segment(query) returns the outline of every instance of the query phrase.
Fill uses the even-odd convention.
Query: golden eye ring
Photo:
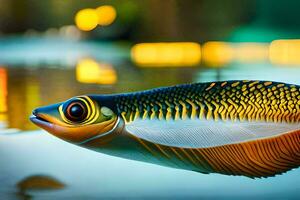
[[[97,104],[87,96],[81,96],[69,100],[64,103],[64,104],[60,105],[58,109],[62,119],[64,122],[70,125],[76,124],[77,125],[81,125],[85,124],[86,125],[94,123],[98,118],[99,116],[99,112]]]

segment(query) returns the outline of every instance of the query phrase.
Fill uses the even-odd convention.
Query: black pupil
[[[79,118],[83,116],[82,115],[84,114],[84,112],[83,108],[79,105],[75,105],[77,104],[73,105],[70,109],[70,115],[75,118]]]

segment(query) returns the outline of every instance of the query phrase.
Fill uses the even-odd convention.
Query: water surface
[[[267,63],[232,64],[218,68],[211,68],[203,66],[187,67],[141,68],[124,59],[116,62],[105,62],[116,75],[116,81],[110,84],[84,83],[76,78],[76,64],[67,65],[55,64],[37,64],[27,63],[15,65],[4,65],[0,67],[1,82],[0,105],[0,156],[1,160],[0,171],[0,199],[69,199],[130,198],[161,197],[168,198],[186,198],[184,197],[207,199],[213,198],[228,199],[236,198],[283,199],[299,198],[300,169],[292,170],[282,175],[265,179],[251,179],[244,177],[237,177],[214,174],[207,175],[194,172],[175,169],[113,157],[94,152],[62,141],[37,128],[27,119],[35,107],[63,101],[73,96],[85,94],[106,94],[124,92],[128,92],[184,83],[236,79],[247,79],[281,81],[300,85],[300,67],[273,66]],[[90,58],[101,64],[105,61],[94,58]],[[20,183],[24,184],[20,190]],[[58,188],[56,184],[64,186]]]

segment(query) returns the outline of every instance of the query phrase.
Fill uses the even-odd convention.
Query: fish
[[[88,149],[113,156],[206,174],[215,173],[227,175],[245,176],[251,178],[273,177],[300,166],[300,87],[296,85],[278,82],[249,80],[229,80],[225,81],[196,83],[178,85],[128,93],[83,95],[74,97],[63,102],[35,109],[30,119],[36,125],[63,140]]]

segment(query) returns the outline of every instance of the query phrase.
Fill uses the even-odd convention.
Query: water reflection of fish
[[[31,119],[34,123],[56,136],[72,143],[101,152],[116,156],[205,173],[219,173],[231,175],[242,175],[250,177],[267,177],[285,172],[300,165],[300,86],[274,82],[256,81],[227,81],[225,82],[216,82],[181,85],[125,94],[107,95],[92,95],[75,97],[64,102],[36,109]]]

